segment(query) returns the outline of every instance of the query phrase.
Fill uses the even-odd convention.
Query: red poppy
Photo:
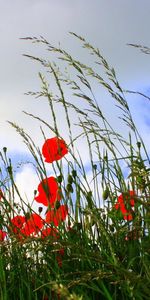
[[[51,236],[55,238],[59,238],[59,236],[58,232],[56,228],[49,228],[51,227],[47,228],[41,231],[41,237],[44,238],[48,236]]]
[[[129,191],[129,195],[128,193],[121,194],[118,198],[117,202],[120,203],[125,203],[125,204],[129,202],[132,207],[134,207],[135,203],[135,199],[134,201],[136,195],[134,191]]]
[[[11,227],[12,231],[16,234],[21,231],[19,230],[22,229],[26,220],[25,216],[18,215],[11,219],[12,226]]]
[[[118,203],[117,202],[114,206],[114,207],[117,211],[120,207],[120,204]]]
[[[62,205],[57,209],[49,210],[46,214],[46,222],[48,223],[52,223],[56,226],[58,226],[61,222],[65,220],[67,215],[68,215],[68,209],[67,205]]]
[[[61,198],[61,191],[55,178],[51,176],[51,177],[45,179],[38,185],[38,189],[39,195],[34,198],[37,202],[41,203],[46,206],[51,205],[49,206],[54,207],[54,204],[55,202],[60,200]]]
[[[44,223],[42,219],[38,214],[34,213],[32,214],[31,214],[29,219],[27,220],[25,225],[23,229],[22,228],[21,233],[23,233],[23,234],[28,236],[29,235],[33,233],[37,234],[42,228]]]
[[[131,213],[127,212],[128,213],[124,214],[123,218],[125,218],[123,219],[129,221],[133,220],[133,217]]]
[[[68,153],[67,145],[66,145],[65,141],[57,137],[55,137],[53,138],[47,139],[44,144],[42,148],[42,153],[45,159],[45,163],[46,162],[52,163],[53,161],[60,160],[64,155]]]
[[[128,211],[125,206],[124,203],[121,203],[120,205],[120,209],[122,213],[124,220],[126,220],[130,221],[134,218],[133,217],[131,213],[131,211]]]
[[[7,235],[7,233],[1,230],[0,231],[0,242],[4,241],[4,240]]]
[[[134,199],[136,195],[134,191],[129,191],[129,194],[127,193],[122,194],[118,197],[117,202],[114,207],[117,211],[119,208],[121,212],[122,212],[124,220],[130,221],[133,219],[132,212],[132,208],[131,210],[127,210],[125,204],[128,204],[129,203],[131,207],[134,207],[135,203],[135,200]]]

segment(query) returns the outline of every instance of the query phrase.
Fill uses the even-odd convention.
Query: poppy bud
[[[7,167],[7,170],[10,175],[12,175],[12,166],[11,165]]]
[[[102,196],[104,201],[105,200],[108,198],[109,194],[109,188],[107,186],[105,190],[104,189]]]
[[[137,146],[140,150],[141,144],[141,142],[137,142]]]
[[[93,168],[96,172],[97,169],[97,165],[95,164],[94,163]]]
[[[58,183],[61,183],[63,178],[63,176],[62,175],[58,175],[60,176],[56,176],[58,177],[56,178]]]
[[[4,154],[5,153],[7,152],[7,147],[3,147]]]
[[[34,190],[34,196],[36,196],[37,192],[37,190]]]
[[[73,179],[71,175],[69,173],[68,178],[68,183],[71,184],[73,183]]]
[[[41,213],[43,209],[44,208],[40,207],[38,209],[39,213]]]
[[[55,207],[57,210],[60,206],[60,202],[58,201],[56,201],[55,206]]]
[[[73,189],[72,185],[68,183],[66,188],[67,190],[67,192],[73,193]]]
[[[77,175],[77,174],[76,170],[72,170],[72,175],[74,178],[75,179]]]

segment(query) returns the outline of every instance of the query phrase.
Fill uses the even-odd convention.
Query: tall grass
[[[91,45],[82,37],[72,33],[73,37],[80,41],[82,45],[95,61],[91,66],[77,60],[62,48],[52,46],[49,42],[42,37],[38,38],[24,38],[31,42],[45,47],[50,57],[52,53],[57,57],[54,64],[50,60],[25,54],[25,56],[42,65],[44,71],[38,75],[41,82],[41,90],[37,92],[28,92],[27,95],[37,98],[46,98],[49,106],[53,124],[30,112],[24,112],[27,116],[39,121],[44,143],[48,138],[56,137],[63,140],[59,111],[64,111],[62,122],[66,123],[67,143],[69,153],[62,158],[49,164],[52,170],[62,194],[61,205],[68,207],[68,216],[58,225],[45,221],[45,213],[37,202],[38,212],[28,205],[20,193],[15,182],[14,168],[5,148],[1,151],[1,204],[0,267],[0,299],[30,299],[44,300],[51,299],[84,299],[88,300],[105,299],[111,300],[126,299],[149,300],[150,288],[150,217],[149,196],[150,198],[149,155],[132,117],[126,98],[126,93],[119,84],[114,68],[110,67],[108,63],[99,50]],[[114,99],[114,104],[120,112],[118,121],[124,124],[125,132],[129,132],[125,136],[115,130],[112,123],[108,120],[94,91],[95,84],[102,87],[107,93],[110,100]],[[34,168],[39,178],[39,182],[49,177],[41,150],[30,136],[16,123],[9,122],[22,137],[34,160]],[[27,235],[19,235],[19,225],[13,228],[11,219],[20,214],[28,220],[32,214],[40,215],[43,223],[55,233],[60,234],[58,239],[55,234],[50,234],[42,238],[42,227]],[[86,143],[85,152],[88,159],[88,165],[84,166],[85,159],[77,148],[78,141]],[[71,117],[73,112],[79,123],[73,124]],[[49,81],[55,83],[54,91],[50,89]],[[60,205],[57,200],[54,210],[59,209]],[[33,187],[33,192],[37,195],[37,187]],[[45,191],[47,198],[50,191]],[[16,203],[16,197],[21,199]],[[77,135],[75,128],[78,127]],[[48,205],[47,210],[51,210]],[[6,236],[2,236],[5,231]]]

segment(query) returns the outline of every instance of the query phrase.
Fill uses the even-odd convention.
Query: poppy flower
[[[135,200],[134,199],[136,195],[134,191],[129,191],[129,194],[127,193],[122,194],[118,197],[117,202],[114,207],[117,211],[119,208],[121,212],[122,212],[124,220],[131,221],[133,219],[132,210],[131,208],[131,210],[127,210],[125,204],[130,204],[131,207],[134,207],[135,203]]]
[[[60,160],[64,155],[68,153],[68,149],[66,144],[65,141],[57,137],[52,138],[48,139],[47,139],[44,144],[42,148],[42,153],[45,159],[45,162],[51,163],[57,160]]]
[[[133,208],[135,204],[135,200],[134,200],[136,195],[134,191],[129,191],[129,193],[124,193],[119,196],[117,202],[121,204],[122,203],[126,203],[124,204],[130,203],[130,204]]]
[[[114,207],[116,210],[120,209],[123,214],[126,213],[127,209],[126,211],[125,204],[123,203],[116,203]]]
[[[130,212],[126,212],[128,213],[124,214],[124,217],[123,215],[124,220],[130,221],[133,220],[133,217],[131,213]]]
[[[61,191],[55,178],[51,176],[51,177],[45,179],[38,185],[38,189],[39,195],[34,198],[37,202],[41,203],[46,206],[51,205],[49,206],[54,207],[54,204],[55,202],[60,200],[61,198]]]
[[[22,234],[23,232],[23,234],[28,236],[33,233],[37,234],[42,228],[44,224],[42,219],[38,214],[34,213],[32,214],[31,214],[29,219],[26,222],[24,227],[21,231]]]
[[[56,228],[52,228],[48,227],[48,228],[42,230],[41,233],[41,237],[44,238],[48,236],[51,236],[55,238],[59,238],[59,236],[58,232]]]
[[[11,228],[14,233],[16,234],[21,231],[19,230],[22,229],[26,220],[25,216],[18,215],[16,216],[15,217],[11,219],[11,224],[12,224]]]
[[[128,211],[125,206],[124,203],[121,203],[120,205],[120,209],[122,213],[124,220],[131,221],[133,218],[131,211]]]
[[[65,220],[67,215],[68,215],[68,209],[67,205],[62,205],[57,209],[49,210],[46,214],[46,222],[48,223],[52,223],[56,226],[58,226],[61,222]]]
[[[7,233],[1,230],[0,231],[0,242],[4,241],[4,240],[7,235]]]

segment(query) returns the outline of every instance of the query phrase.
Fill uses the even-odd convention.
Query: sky
[[[128,43],[138,44],[150,46],[149,36],[150,20],[149,16],[150,12],[150,0],[112,0],[78,0],[74,1],[68,0],[19,0],[7,1],[0,0],[0,28],[1,38],[0,63],[0,151],[4,146],[7,147],[11,156],[15,157],[15,161],[28,157],[28,152],[20,137],[10,125],[7,120],[15,122],[26,130],[35,140],[40,146],[42,142],[42,136],[40,135],[39,124],[23,114],[22,111],[27,111],[40,116],[51,122],[45,102],[38,100],[24,94],[28,91],[40,90],[40,83],[37,72],[41,71],[40,65],[32,62],[22,55],[24,53],[41,56],[45,53],[42,47],[31,44],[31,42],[19,39],[27,36],[34,37],[44,36],[51,44],[56,46],[60,45],[81,60],[88,59],[78,43],[69,34],[70,30],[84,37],[94,46],[100,49],[102,53],[111,66],[115,68],[118,79],[123,88],[141,92],[150,95],[150,83],[149,79],[150,61],[150,56],[142,54],[138,49],[127,46]],[[150,103],[144,98],[134,95],[128,95],[127,99],[136,124],[140,131],[148,148],[150,148],[149,137],[149,107]],[[33,171],[29,166],[25,166],[17,176],[17,181],[22,188],[24,180],[31,177],[34,183],[28,185],[28,194],[30,194],[33,187],[37,182],[33,177]],[[104,105],[110,116],[112,115],[111,106],[109,108]],[[79,145],[81,153],[85,153],[84,145]],[[104,96],[102,92],[102,97],[98,97],[99,105],[103,100]],[[120,127],[119,122],[115,120],[113,125]],[[66,132],[63,126],[61,131]],[[96,93],[100,93],[99,89]]]

